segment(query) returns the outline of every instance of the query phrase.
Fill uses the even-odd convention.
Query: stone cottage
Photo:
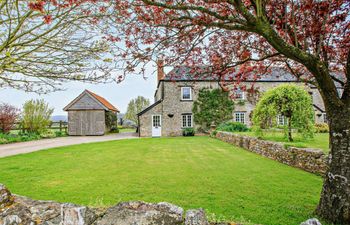
[[[139,125],[139,136],[144,137],[177,136],[182,135],[182,130],[189,127],[198,128],[194,122],[192,112],[193,103],[197,98],[199,90],[203,88],[212,88],[210,89],[220,88],[218,80],[210,76],[204,76],[194,75],[193,69],[185,66],[178,66],[168,73],[164,73],[162,65],[158,65],[158,84],[154,95],[155,101],[151,106],[138,113]],[[248,79],[241,84],[250,87],[254,82],[254,94],[237,89],[230,94],[235,94],[235,108],[233,114],[233,121],[239,122],[251,126],[251,120],[252,112],[261,93],[269,89],[282,84],[291,83],[299,85],[303,85],[312,97],[315,114],[316,123],[323,123],[327,121],[324,105],[320,94],[316,87],[310,85],[306,85],[302,82],[298,81],[295,76],[281,68],[273,68],[270,74],[262,75],[256,81]],[[286,121],[282,115],[277,118],[278,124],[283,125]]]

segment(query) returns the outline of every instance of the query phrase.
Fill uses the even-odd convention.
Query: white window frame
[[[282,126],[286,125],[287,121],[286,117],[280,114],[278,115],[277,116],[277,125],[282,125]]]
[[[191,114],[183,114],[181,115],[182,117],[182,128],[192,128],[193,126],[193,115]],[[189,127],[189,120],[191,124],[190,125]],[[190,121],[189,119],[190,116]],[[185,121],[184,119],[185,117]]]
[[[191,101],[192,99],[192,87],[187,87],[189,86],[185,87],[181,87],[181,100],[186,101]],[[186,99],[188,98],[184,98],[184,89],[187,89],[185,88],[189,88],[190,92],[190,98]]]
[[[246,124],[246,112],[235,112],[235,122],[240,122],[238,123]],[[242,119],[243,117],[243,121],[242,123]]]
[[[152,127],[161,127],[162,126],[161,121],[161,115],[152,115],[151,119],[152,117],[152,122],[151,120],[152,124]],[[153,119],[156,117],[160,118],[158,119],[160,120],[155,122],[158,122],[159,123],[158,126],[154,126],[155,124],[154,125],[155,120]]]

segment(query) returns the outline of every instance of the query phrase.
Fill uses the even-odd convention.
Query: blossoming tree
[[[350,224],[350,60],[350,0],[344,0],[190,0],[106,0],[117,12],[112,22],[108,19],[110,30],[104,30],[105,38],[111,42],[115,50],[114,61],[126,72],[145,72],[145,65],[160,56],[168,65],[185,64],[194,68],[201,63],[210,67],[206,76],[215,76],[223,88],[239,86],[241,89],[254,87],[244,87],[242,81],[249,79],[257,80],[261,74],[268,73],[271,67],[284,67],[300,80],[318,88],[324,101],[329,120],[331,147],[330,168],[325,177],[319,205],[317,209],[318,214],[324,218],[337,223]],[[69,4],[79,4],[84,0],[68,0]],[[39,0],[46,3],[52,2],[55,0]],[[117,78],[122,81],[123,76]]]

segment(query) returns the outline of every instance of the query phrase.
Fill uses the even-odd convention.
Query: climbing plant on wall
[[[204,88],[199,91],[198,98],[194,103],[192,111],[194,116],[194,120],[197,124],[201,126],[201,128],[205,130],[209,128],[212,123],[217,125],[228,120],[232,119],[232,112],[234,108],[234,104],[228,93],[220,89],[215,89],[211,90],[207,88]]]

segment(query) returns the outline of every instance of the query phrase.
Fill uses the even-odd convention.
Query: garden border
[[[305,171],[320,175],[325,175],[327,171],[328,167],[328,156],[322,150],[309,148],[285,147],[283,143],[274,142],[270,141],[262,140],[255,137],[245,136],[229,132],[218,131],[215,136],[218,139],[227,143],[243,148],[248,151],[253,152],[266,157],[282,163],[291,166],[305,170]]]

